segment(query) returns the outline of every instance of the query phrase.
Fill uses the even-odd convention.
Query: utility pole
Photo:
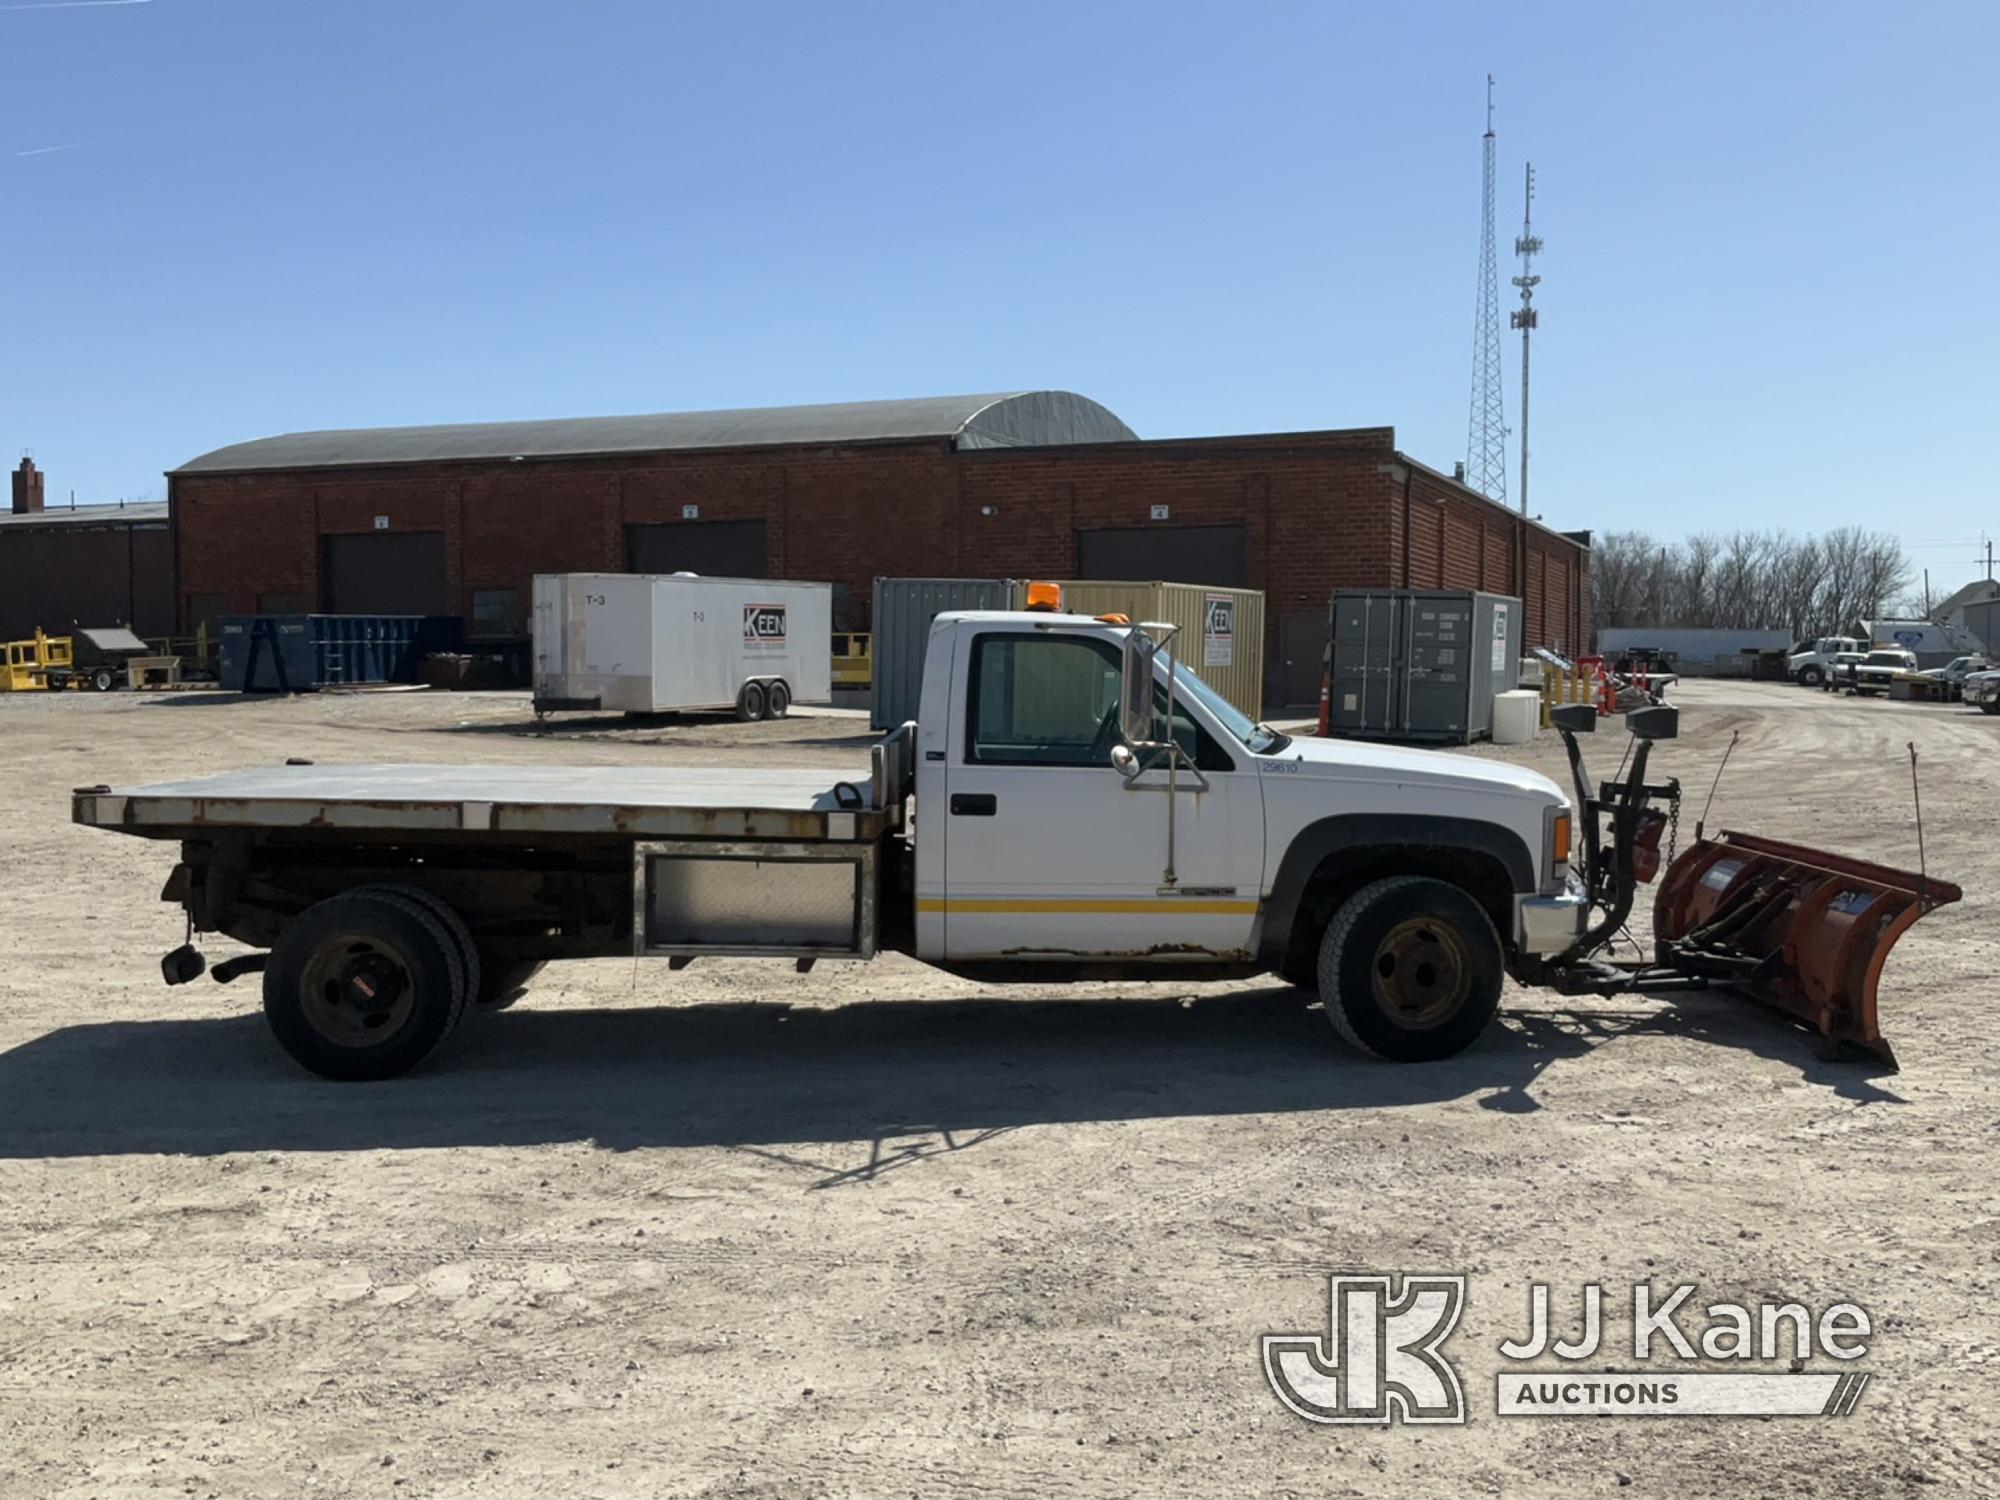
[[[1533,305],[1533,290],[1541,278],[1532,272],[1533,257],[1542,250],[1542,241],[1532,233],[1532,206],[1535,185],[1534,170],[1531,163],[1525,167],[1525,193],[1523,230],[1514,247],[1522,262],[1522,274],[1512,279],[1512,284],[1521,290],[1521,307],[1510,316],[1511,327],[1522,331],[1522,349],[1520,476],[1519,498],[1521,515],[1528,516],[1529,438],[1529,387],[1531,332],[1538,324],[1538,315]]]
[[[1475,342],[1466,463],[1468,485],[1492,499],[1504,502],[1506,495],[1505,424],[1495,240],[1495,167],[1496,137],[1493,125],[1493,75],[1487,75],[1486,131],[1482,139],[1482,226],[1475,323]]]

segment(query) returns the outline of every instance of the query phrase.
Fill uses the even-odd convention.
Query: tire
[[[1809,688],[1819,686],[1823,683],[1825,676],[1823,669],[1816,665],[1809,665],[1799,670],[1798,679],[1800,684]]]
[[[509,1008],[525,997],[527,983],[546,966],[537,959],[503,963],[487,963],[483,969],[484,979],[475,997],[474,1004],[480,1011],[497,1012]]]
[[[2000,714],[2000,702],[1988,701],[1978,705],[1983,713],[1989,715]]]
[[[1460,887],[1430,877],[1402,876],[1376,881],[1357,892],[1337,910],[1321,941],[1317,971],[1320,998],[1334,1029],[1349,1045],[1373,1057],[1399,1062],[1438,1061],[1458,1054],[1482,1034],[1497,1012],[1504,972],[1502,945],[1487,912]]]
[[[769,683],[767,689],[767,717],[771,719],[781,719],[786,717],[791,700],[791,695],[787,684],[781,679]]]
[[[470,996],[455,938],[426,905],[391,892],[346,893],[318,903],[289,923],[272,950],[263,981],[264,1011],[275,1037],[296,1062],[322,1077],[342,1082],[380,1080],[402,1075],[428,1058],[457,1027]]]
[[[112,690],[115,684],[115,677],[112,671],[106,667],[99,667],[92,672],[89,679],[89,686],[96,692],[107,692]]]
[[[428,912],[451,937],[459,958],[468,995],[476,998],[482,992],[482,961],[478,947],[468,927],[453,907],[440,897],[419,888],[400,884],[382,883],[357,888],[352,894],[379,895],[415,904]]]
[[[766,717],[767,701],[764,686],[758,682],[748,682],[740,690],[735,709],[736,718],[742,722],[758,722]]]

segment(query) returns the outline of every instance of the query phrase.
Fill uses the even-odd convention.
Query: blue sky
[[[1991,457],[2000,357],[1998,8],[1989,5],[1699,4],[659,4],[630,0],[177,0],[19,8],[0,0],[0,455],[33,449],[55,495],[93,502],[160,493],[161,471],[213,445],[295,428],[679,409],[1041,386],[1073,387],[1105,402],[1147,436],[1392,423],[1405,450],[1444,469],[1465,453],[1485,73],[1498,75],[1503,251],[1517,230],[1522,160],[1537,165],[1542,321],[1535,347],[1533,508],[1561,527],[1684,529],[1864,523],[1900,531],[1935,578],[1969,577],[1981,533],[2000,530]],[[1508,335],[1509,421],[1517,416],[1518,343]]]

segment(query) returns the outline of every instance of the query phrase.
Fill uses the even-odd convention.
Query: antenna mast
[[[1512,279],[1512,284],[1521,290],[1521,307],[1510,316],[1510,325],[1522,333],[1520,508],[1522,516],[1528,515],[1530,338],[1533,329],[1538,326],[1538,315],[1532,303],[1533,293],[1541,278],[1532,272],[1533,257],[1542,250],[1542,241],[1532,233],[1532,206],[1535,185],[1534,170],[1531,163],[1525,167],[1525,196],[1523,230],[1515,245],[1516,252],[1521,258],[1523,274]]]
[[[1483,139],[1482,225],[1466,472],[1467,484],[1491,498],[1504,501],[1506,494],[1506,447],[1495,242],[1495,166],[1496,138],[1493,126],[1493,75],[1487,75],[1487,126]]]

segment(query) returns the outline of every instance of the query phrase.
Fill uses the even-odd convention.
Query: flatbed
[[[76,821],[144,837],[171,839],[228,829],[268,832],[334,830],[347,834],[491,833],[498,836],[623,835],[645,838],[715,838],[847,840],[876,838],[893,825],[893,805],[882,769],[847,780],[822,769],[292,764],[126,788],[81,788],[76,792]]]

